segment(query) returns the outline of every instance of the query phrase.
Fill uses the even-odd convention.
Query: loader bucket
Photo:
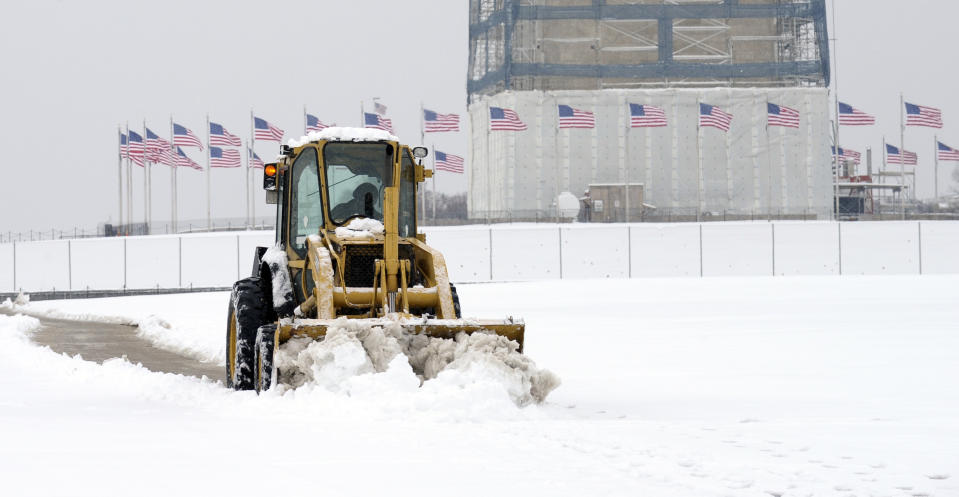
[[[519,346],[518,352],[523,352],[525,324],[522,320],[515,321],[511,318],[504,320],[491,320],[457,319],[453,320],[437,319],[408,318],[396,320],[388,318],[366,318],[350,320],[354,322],[360,322],[373,326],[384,326],[397,321],[407,333],[414,334],[420,334],[435,338],[453,339],[458,333],[490,332],[517,342]],[[322,339],[330,326],[337,324],[338,320],[330,319],[296,319],[292,320],[281,320],[277,329],[277,339],[280,344],[294,337],[306,336],[316,339]]]

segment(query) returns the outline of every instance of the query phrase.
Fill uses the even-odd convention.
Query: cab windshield
[[[393,184],[393,171],[394,149],[392,145],[383,143],[330,142],[323,149],[331,221],[338,226],[351,217],[360,216],[383,221],[383,201],[385,188]]]

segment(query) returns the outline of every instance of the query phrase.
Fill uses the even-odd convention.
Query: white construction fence
[[[959,221],[855,222],[782,222],[642,224],[526,224],[424,228],[428,242],[443,252],[452,279],[457,282],[516,281],[567,278],[587,278],[836,275],[959,274]],[[254,247],[273,244],[273,232],[222,233],[10,243],[0,244],[0,292],[215,287],[226,287],[251,272]]]

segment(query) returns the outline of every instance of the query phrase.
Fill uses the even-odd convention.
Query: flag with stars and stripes
[[[841,102],[839,102],[839,124],[842,125],[861,126],[866,125],[875,125],[875,117],[851,106],[851,105]]]
[[[203,145],[202,143],[191,130],[181,125],[173,123],[173,145],[191,147],[196,147],[203,151]]]
[[[144,167],[144,149],[145,151],[144,142],[142,136],[133,131],[128,131],[128,156],[137,166]]]
[[[225,168],[241,167],[241,159],[237,150],[233,149],[225,149],[218,147],[210,147],[210,167]]]
[[[769,126],[779,126],[799,129],[800,115],[797,110],[787,107],[767,102],[767,121]]]
[[[629,103],[630,117],[630,127],[663,127],[667,126],[667,120],[665,112],[662,108],[650,105]]]
[[[331,126],[328,125],[319,120],[317,117],[310,114],[306,114],[306,134],[315,131],[321,131],[327,128]]]
[[[248,152],[249,164],[251,168],[259,169],[263,169],[265,166],[264,162],[258,156],[253,150],[248,148],[247,150]]]
[[[959,161],[959,150],[954,149],[948,146],[941,142],[937,141],[937,154],[938,160],[945,161]]]
[[[386,131],[393,134],[392,120],[381,116],[381,115],[373,113],[364,113],[364,127],[367,128],[378,129]]]
[[[284,131],[265,120],[254,116],[254,139],[270,141],[282,142]]]
[[[936,108],[912,104],[905,101],[906,121],[906,126],[921,126],[939,128],[943,127],[942,115],[941,110]]]
[[[595,117],[593,112],[577,109],[567,105],[558,105],[559,118],[558,125],[560,129],[580,128],[585,129],[590,129],[595,128]]]
[[[833,154],[834,158],[843,161],[848,161],[852,162],[857,165],[861,163],[861,155],[859,152],[841,147],[838,150],[838,155],[836,152],[836,148],[832,147]]]
[[[455,132],[459,131],[459,115],[455,114],[440,114],[430,110],[424,109],[424,132]]]
[[[490,115],[490,130],[511,131],[522,131],[527,129],[527,125],[521,121],[517,113],[511,109],[495,107],[489,107]]]
[[[196,170],[203,170],[202,166],[201,166],[186,155],[182,148],[178,147],[176,149],[177,153],[176,160],[176,167],[185,167],[190,168]]]
[[[209,124],[210,126],[210,146],[241,146],[241,139],[237,136],[232,134],[222,125],[211,121]]]
[[[436,170],[444,171],[454,173],[464,173],[464,161],[463,157],[438,151],[435,151],[435,166]]]
[[[892,145],[886,144],[887,163],[890,164],[917,165],[917,154],[906,150],[901,156],[899,148]]]
[[[699,124],[700,127],[714,127],[728,133],[733,116],[712,105],[700,103]]]

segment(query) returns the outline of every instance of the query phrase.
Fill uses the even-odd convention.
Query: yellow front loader
[[[525,324],[511,318],[499,320],[462,319],[456,289],[449,281],[444,258],[417,230],[417,187],[433,173],[421,164],[428,150],[401,145],[394,136],[376,129],[330,128],[282,148],[278,162],[265,166],[263,180],[268,202],[277,205],[275,247],[256,249],[252,276],[235,282],[230,300],[226,339],[226,385],[238,390],[267,389],[277,381],[272,361],[278,346],[293,337],[323,338],[336,319],[363,319],[371,325],[399,322],[406,332],[451,339],[459,333],[490,332],[515,340],[522,352]]]

